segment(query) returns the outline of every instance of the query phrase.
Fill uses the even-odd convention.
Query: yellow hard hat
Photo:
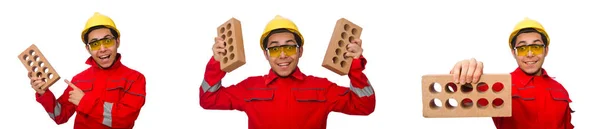
[[[512,50],[512,41],[514,37],[520,30],[528,28],[532,28],[541,33],[545,38],[546,36],[546,44],[548,47],[550,43],[550,39],[542,24],[537,21],[526,17],[525,19],[516,24],[516,25],[511,33],[509,37],[509,46]]]
[[[300,38],[299,45],[302,46],[304,42],[304,39],[298,28],[294,22],[290,20],[279,15],[276,15],[266,26],[264,30],[260,39],[260,46],[264,51],[264,39],[268,36],[271,31],[278,29],[286,29],[295,34]]]
[[[84,43],[88,41],[85,41],[85,35],[89,30],[91,28],[97,26],[104,26],[117,32],[117,36],[120,36],[120,33],[115,24],[113,20],[109,17],[105,15],[95,12],[94,15],[87,20],[85,27],[82,32],[81,34],[81,38]]]

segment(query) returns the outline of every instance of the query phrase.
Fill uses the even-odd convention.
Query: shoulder
[[[93,75],[92,69],[93,70],[91,66],[89,67],[75,75],[74,77],[73,75],[72,81],[81,80],[92,79]]]
[[[130,79],[145,79],[145,75],[137,70],[135,69],[133,69],[123,65],[123,67],[120,71],[120,73],[121,73],[123,77]]]
[[[550,77],[546,80],[548,80],[548,84],[552,87],[553,90],[558,90],[562,91],[567,92],[567,91],[564,87],[560,82],[556,81],[554,77]]]

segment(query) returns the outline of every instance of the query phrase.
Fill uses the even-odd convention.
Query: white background
[[[307,74],[324,77],[342,85],[348,85],[348,78],[333,73],[320,66],[334,25],[337,19],[344,17],[363,27],[364,56],[368,59],[366,74],[370,79],[376,91],[377,104],[375,112],[369,116],[350,116],[338,113],[331,113],[328,120],[328,129],[359,128],[395,129],[408,127],[413,128],[439,128],[444,127],[470,129],[493,128],[492,118],[423,118],[421,110],[421,76],[425,74],[447,74],[456,61],[473,57],[485,62],[485,73],[509,73],[517,67],[507,46],[508,35],[515,24],[526,16],[539,21],[546,27],[551,39],[550,52],[543,67],[569,90],[573,104],[573,124],[578,128],[588,129],[600,127],[594,121],[600,113],[596,107],[598,87],[594,82],[599,72],[597,31],[600,27],[598,4],[572,0],[568,2],[518,1],[505,0],[493,2],[469,1],[399,1],[392,2],[371,0],[355,1],[324,1],[311,3],[302,1],[264,1],[258,2],[218,0],[211,2],[170,0],[154,1],[74,0],[70,1],[58,0],[21,0],[0,2],[1,75],[0,106],[0,128],[24,128],[65,129],[72,128],[74,118],[62,125],[56,125],[36,101],[23,66],[17,58],[18,54],[34,42],[39,47],[62,77],[68,79],[88,67],[84,62],[89,57],[79,37],[86,20],[97,11],[112,17],[122,33],[120,52],[125,65],[140,71],[147,76],[147,101],[136,123],[137,129],[163,128],[247,128],[247,117],[243,112],[207,110],[202,109],[198,102],[198,89],[203,77],[205,65],[212,54],[211,49],[217,26],[232,17],[242,21],[245,44],[247,64],[226,76],[223,82],[227,85],[234,84],[249,76],[266,74],[269,67],[258,46],[260,34],[268,21],[278,14],[294,20],[306,38],[305,52],[298,66]],[[58,96],[68,86],[60,81],[50,88]]]

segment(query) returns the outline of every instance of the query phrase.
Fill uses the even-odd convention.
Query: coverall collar
[[[522,84],[520,85],[525,85],[535,77],[549,78],[550,77],[545,70],[546,69],[541,68],[542,74],[540,76],[530,75],[529,75],[522,70],[523,69],[518,68],[517,67],[515,71],[512,72],[514,73],[513,76],[518,79],[520,79],[516,81]]]
[[[266,75],[265,84],[266,85],[267,85],[276,79],[281,78],[283,77],[281,77],[275,73],[271,68],[268,75]],[[296,68],[291,74],[289,77],[300,80],[305,80],[303,79],[307,76],[301,72],[299,68],[300,67],[296,67]]]
[[[107,68],[101,68],[91,56],[87,59],[85,63],[92,66],[94,69],[95,70],[100,70],[113,71],[117,69],[121,66],[122,66],[122,65],[121,61],[120,63],[121,55],[122,54],[118,53],[115,55],[117,56],[115,60],[115,61],[111,67]]]

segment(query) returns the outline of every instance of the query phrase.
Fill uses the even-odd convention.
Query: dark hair
[[[545,35],[533,28],[524,28],[526,29],[521,29],[511,40],[511,47],[513,47],[517,44],[516,43],[517,36],[523,33],[537,33],[541,35],[542,40],[545,46],[546,45],[548,44],[546,35]]]
[[[303,42],[299,35],[290,31],[289,30],[284,28],[279,28],[281,29],[276,29],[271,31],[263,40],[263,46],[261,47],[266,48],[267,48],[268,44],[268,40],[269,38],[272,34],[288,32],[293,34],[296,41],[299,46],[302,47],[303,43]]]
[[[89,33],[94,30],[104,28],[106,28],[110,30],[113,36],[115,36],[115,38],[118,38],[119,36],[117,32],[116,31],[105,26],[99,25],[100,26],[96,26],[92,27],[89,29],[88,30],[84,35],[84,37],[83,37],[85,42],[83,43],[86,44],[87,44],[89,38],[88,37]]]

